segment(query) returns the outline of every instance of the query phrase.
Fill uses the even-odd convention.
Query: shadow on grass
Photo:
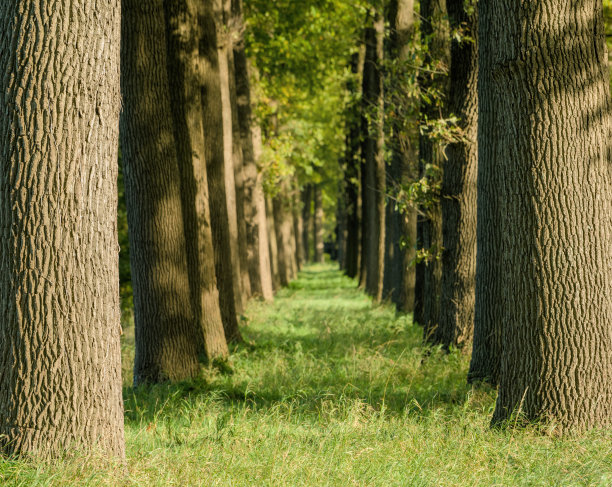
[[[406,316],[396,316],[392,308],[385,306],[372,307],[353,281],[328,268],[323,270],[301,272],[299,280],[280,294],[275,303],[261,308],[250,325],[243,330],[249,342],[234,349],[233,358],[235,375],[224,375],[206,368],[201,378],[188,383],[125,388],[127,422],[152,421],[161,414],[180,414],[181,409],[194,407],[206,401],[213,401],[216,406],[233,410],[265,411],[284,407],[301,416],[320,416],[323,409],[347,407],[357,401],[374,411],[385,410],[386,414],[427,414],[434,410],[446,409],[466,404],[472,391],[465,381],[467,359],[458,352],[448,354],[425,347],[421,341],[422,330]]]

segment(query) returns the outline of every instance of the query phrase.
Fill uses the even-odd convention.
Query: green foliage
[[[583,437],[555,438],[541,435],[536,428],[491,430],[488,425],[495,401],[494,391],[469,387],[465,381],[469,358],[456,351],[446,354],[422,345],[422,329],[412,323],[409,316],[397,316],[391,307],[375,306],[351,281],[327,265],[308,267],[291,287],[280,292],[274,305],[251,302],[243,332],[250,343],[233,351],[234,375],[225,375],[212,368],[203,370],[202,378],[189,383],[148,387],[134,391],[125,376],[127,466],[103,467],[94,458],[77,455],[56,463],[39,465],[25,461],[0,460],[0,483],[3,487],[30,486],[272,486],[513,486],[609,486],[612,482],[612,433],[598,430]],[[133,351],[133,328],[127,327],[124,339],[125,368],[130,370]]]

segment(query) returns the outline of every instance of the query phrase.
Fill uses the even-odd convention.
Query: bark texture
[[[383,114],[384,107],[382,70],[384,31],[384,17],[380,12],[376,12],[365,32],[366,51],[365,55],[362,98],[365,117],[362,152],[364,174],[362,187],[364,204],[364,212],[363,219],[367,226],[363,228],[365,238],[363,252],[366,262],[365,290],[377,301],[382,300],[384,268],[385,238],[385,197],[386,183],[384,153]]]
[[[266,197],[266,202],[267,225],[269,241],[270,264],[272,280],[274,290],[277,290],[281,288],[281,283],[279,269],[279,258],[278,254],[276,222],[274,212],[274,205],[271,197]]]
[[[320,263],[324,262],[324,239],[323,216],[323,210],[322,193],[320,185],[313,185],[314,213],[313,225],[314,235],[314,246],[315,262]]]
[[[178,159],[169,93],[166,30],[163,0],[156,0],[144,5],[134,0],[124,0],[122,14],[121,86],[124,107],[121,119],[121,141],[130,246],[131,271],[134,294],[134,313],[136,344],[134,367],[134,384],[184,380],[196,376],[199,371],[198,358],[198,346],[200,339],[196,329],[192,307],[185,244]]]
[[[477,43],[472,40],[459,41],[453,38],[451,45],[450,82],[448,112],[459,117],[459,126],[462,130],[462,140],[452,143],[447,147],[442,186],[442,235],[443,241],[442,264],[442,279],[438,328],[434,338],[446,348],[451,346],[462,347],[471,344],[473,333],[475,286],[476,248],[477,152],[478,110],[477,90],[478,58]],[[451,29],[461,29],[463,35],[473,39],[477,36],[477,13],[469,14],[464,0],[446,0]]]
[[[441,261],[440,256],[442,241],[441,209],[438,195],[434,192],[428,205],[421,208],[423,215],[417,221],[417,247],[425,250],[429,256],[427,260],[417,265],[415,292],[415,320],[424,326],[424,336],[426,340],[437,341],[436,334],[438,329],[439,309],[441,289]],[[443,19],[446,14],[444,0],[422,0],[420,13],[422,17],[421,31],[422,41],[427,47],[427,52],[424,60],[426,68],[420,75],[420,88],[422,92],[436,90],[443,95],[447,92],[447,78],[443,71],[448,65],[448,30]],[[419,160],[421,177],[428,177],[430,186],[435,186],[439,181],[444,159],[441,143],[433,139],[426,131],[419,136]],[[421,123],[440,118],[442,99],[435,102],[423,102],[421,109]]]
[[[199,5],[197,0],[165,0],[165,7],[168,44],[168,77],[179,168],[187,258],[192,304],[196,324],[201,330],[201,348],[209,362],[226,359],[229,353],[222,321],[214,262],[214,248],[212,236],[204,142],[199,65],[199,46],[200,30],[198,22]]]
[[[284,180],[281,184],[280,192],[273,199],[273,207],[276,237],[279,279],[281,286],[287,286],[297,276],[297,267],[295,257],[295,240],[293,234],[294,230],[293,215],[291,204],[291,194],[288,188],[288,181]]]
[[[241,341],[237,317],[242,311],[242,301],[240,287],[240,276],[237,240],[237,225],[235,217],[235,197],[227,194],[235,191],[232,157],[231,127],[231,112],[228,116],[229,94],[227,56],[222,49],[218,49],[217,30],[222,9],[219,0],[207,0],[202,6],[199,19],[201,31],[200,52],[202,91],[202,115],[205,145],[205,157],[207,169],[212,230],[215,259],[215,268],[219,290],[221,312],[227,341]]]
[[[410,61],[410,44],[414,30],[414,0],[392,0],[389,4],[389,23],[391,27],[387,49],[389,57],[399,63],[399,79],[390,79],[393,85],[392,92],[395,97],[391,102],[396,114],[390,121],[392,128],[392,138],[389,143],[392,151],[392,158],[387,170],[386,185],[386,193],[392,195],[397,194],[398,186],[417,178],[411,158],[414,154],[409,134],[405,128],[404,112],[408,112],[410,101],[401,86],[401,75],[404,69],[403,64]],[[414,303],[414,290],[415,268],[412,264],[415,256],[416,234],[416,212],[411,210],[405,215],[399,211],[392,200],[386,205],[385,232],[385,257],[383,287],[383,296],[392,300],[400,311],[411,311]],[[402,244],[402,238],[408,242],[406,248]]]
[[[110,457],[124,458],[123,412],[121,382],[117,220],[117,151],[118,143],[120,6],[118,0],[98,1],[47,1],[7,0],[0,5],[0,159],[2,167],[0,174],[0,262],[1,274],[0,297],[2,320],[0,327],[0,453],[55,458],[74,448],[99,451]]]
[[[502,352],[502,344],[501,340],[503,299],[502,287],[505,270],[502,263],[503,252],[502,239],[504,220],[500,201],[501,174],[497,165],[500,133],[492,74],[492,43],[489,39],[493,36],[490,2],[478,2],[479,27],[478,32],[478,130],[477,141],[478,147],[477,192],[477,248],[475,290],[474,332],[472,354],[468,376],[468,382],[484,381],[494,385],[498,385]]]
[[[505,421],[519,408],[525,419],[549,422],[560,432],[610,426],[612,415],[612,251],[612,189],[609,73],[601,0],[567,1],[545,0],[532,4],[515,0],[491,4],[491,37],[484,42],[492,43],[492,70],[499,117],[501,155],[497,166],[501,173],[502,214],[506,217],[504,226],[503,347],[499,391],[493,423]]]

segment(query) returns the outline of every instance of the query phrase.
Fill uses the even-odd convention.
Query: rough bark
[[[501,174],[502,213],[505,217],[503,239],[503,294],[503,349],[498,397],[493,422],[498,423],[509,419],[519,409],[524,419],[549,423],[558,433],[610,426],[612,414],[612,250],[612,188],[609,72],[601,0],[566,2],[559,0],[543,0],[534,4],[514,0],[490,4],[491,29],[485,42],[492,43],[492,79],[498,112],[500,155],[496,165]]]
[[[236,24],[236,34],[233,45],[234,65],[236,82],[237,108],[237,117],[243,156],[244,198],[244,219],[246,227],[246,234],[248,269],[252,295],[260,296],[267,300],[273,299],[271,276],[269,266],[269,254],[265,224],[265,202],[258,175],[256,163],[256,137],[251,105],[251,93],[248,64],[245,49],[243,35],[243,29],[242,0],[233,0],[232,7]],[[265,238],[265,242],[261,240],[262,221]]]
[[[407,215],[401,214],[392,200],[386,205],[385,256],[383,287],[383,297],[391,299],[400,311],[411,311],[414,303],[414,290],[415,268],[412,264],[415,256],[416,234],[416,211],[409,209]],[[401,79],[390,80],[395,85],[392,90],[397,97],[392,101],[396,115],[390,119],[393,137],[389,144],[393,154],[386,176],[387,194],[396,195],[398,186],[408,181],[416,179],[411,156],[414,156],[410,136],[405,130],[405,121],[401,118],[408,109],[409,100],[402,90]],[[389,4],[389,21],[391,28],[387,49],[389,56],[400,64],[399,73],[402,74],[402,64],[410,61],[410,45],[414,29],[414,0],[392,0]],[[407,246],[402,247],[402,239],[408,241]]]
[[[451,43],[450,81],[448,111],[459,118],[458,126],[462,129],[462,140],[452,143],[447,147],[442,186],[442,235],[443,241],[442,264],[442,279],[438,328],[435,336],[444,347],[463,347],[471,343],[473,334],[476,252],[477,146],[478,114],[477,85],[478,56],[476,39],[477,33],[477,17],[475,12],[469,15],[464,0],[446,0],[451,29],[461,29],[463,34],[475,40],[458,41],[454,38]]]
[[[56,458],[75,447],[87,450],[96,450],[109,457],[124,459],[123,414],[121,383],[117,222],[117,159],[119,106],[119,45],[120,27],[119,2],[9,0],[0,5],[0,30],[2,37],[0,55],[0,148],[2,169],[0,173],[1,282],[0,371],[0,451],[4,454]]]
[[[353,278],[357,277],[359,271],[360,237],[360,143],[360,123],[361,113],[360,109],[361,81],[363,74],[363,67],[365,51],[361,49],[359,53],[354,53],[351,60],[351,71],[354,76],[349,83],[348,89],[353,98],[347,114],[347,124],[348,128],[346,144],[344,180],[346,213],[346,227],[347,231],[344,264],[344,268],[346,275]]]
[[[202,115],[205,145],[205,156],[208,180],[211,221],[215,259],[215,271],[217,278],[221,311],[227,341],[240,341],[241,337],[238,327],[237,315],[242,312],[242,301],[240,289],[240,277],[237,242],[237,226],[235,216],[235,197],[227,194],[236,190],[233,179],[232,152],[231,131],[231,115],[225,107],[229,107],[229,92],[227,62],[227,56],[222,49],[218,49],[217,34],[221,6],[218,0],[208,0],[202,6],[199,19],[202,36],[200,42],[200,55],[202,82]]]
[[[214,261],[214,248],[211,227],[203,127],[199,65],[199,45],[198,0],[165,0],[165,7],[168,44],[168,76],[180,178],[186,250],[192,305],[196,323],[201,330],[202,343],[201,348],[209,362],[227,359],[229,354],[221,314]]]
[[[274,213],[274,205],[271,197],[266,197],[265,199],[267,219],[267,225],[269,244],[270,263],[272,280],[274,290],[280,289],[281,285],[279,269],[279,261],[277,241],[277,232],[276,228],[277,226]]]
[[[166,29],[163,0],[156,0],[144,6],[139,1],[123,1],[122,21],[121,82],[124,108],[121,119],[122,156],[130,243],[131,274],[134,293],[134,314],[136,345],[134,368],[134,384],[183,380],[196,376],[199,370],[197,345],[201,342],[197,332],[192,308],[183,223],[179,168],[169,92]]]
[[[364,229],[364,254],[366,262],[365,290],[377,301],[382,300],[384,268],[385,238],[385,174],[383,122],[383,112],[384,108],[382,67],[384,31],[384,17],[380,12],[376,12],[365,32],[366,51],[365,55],[362,98],[365,117],[362,152],[364,176],[363,180],[364,220],[368,224]]]
[[[291,281],[295,278],[297,272],[295,262],[295,248],[293,236],[293,213],[291,207],[291,196],[288,190],[288,181],[284,180],[281,184],[281,189],[273,199],[272,203],[274,216],[278,262],[278,273],[281,286],[288,286]]]
[[[506,274],[502,264],[503,249],[502,245],[503,221],[500,198],[500,173],[497,166],[498,154],[499,126],[497,114],[498,110],[491,76],[492,56],[491,31],[490,2],[478,2],[479,27],[478,32],[478,130],[477,141],[478,147],[477,192],[477,249],[475,288],[474,332],[472,354],[468,378],[469,382],[485,381],[493,385],[498,385],[501,359],[502,304],[503,300],[502,287],[503,281],[498,277]]]
[[[440,254],[442,243],[441,209],[438,195],[432,193],[432,200],[427,207],[421,207],[423,215],[417,219],[417,247],[425,250],[429,256],[427,260],[417,265],[415,292],[415,320],[424,326],[424,338],[437,342],[435,335],[438,329],[439,309],[441,289],[441,265]],[[446,14],[444,2],[440,0],[422,0],[420,13],[422,17],[421,30],[422,41],[427,47],[424,63],[429,67],[420,74],[419,82],[421,91],[426,92],[434,88],[443,94],[447,92],[446,75],[439,73],[447,66],[448,52],[448,30],[443,20]],[[438,177],[425,174],[427,166],[435,167],[441,173],[444,159],[441,143],[432,139],[430,133],[422,133],[419,137],[419,160],[421,177],[429,177],[430,186],[436,186]],[[421,109],[421,119],[435,120],[440,117],[440,101],[436,103],[423,101]]]
[[[313,186],[314,212],[313,226],[315,262],[320,263],[324,262],[324,239],[323,216],[323,212],[322,193],[320,185],[317,184]]]
[[[302,236],[304,252],[304,260],[307,262],[311,262],[311,241],[310,236],[313,232],[312,204],[313,188],[311,184],[307,184],[302,190],[302,209],[303,231]]]

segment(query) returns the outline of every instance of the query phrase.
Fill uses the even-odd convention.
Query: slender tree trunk
[[[296,258],[297,270],[300,271],[304,264],[304,257],[305,251],[303,243],[304,226],[303,224],[300,192],[298,188],[294,188],[293,193],[293,203],[292,207],[293,211],[294,231],[294,235],[296,250]]]
[[[416,212],[409,209],[407,215],[402,214],[392,200],[386,206],[385,253],[385,262],[383,286],[383,297],[390,297],[400,311],[411,311],[414,303],[414,289],[415,269],[412,263],[415,256],[416,232]],[[401,79],[393,80],[392,94],[394,98],[391,102],[395,108],[396,116],[391,119],[393,130],[393,137],[390,142],[392,157],[387,176],[387,193],[393,195],[397,194],[398,185],[416,179],[412,161],[410,134],[405,133],[405,121],[400,119],[409,109],[408,105],[409,101],[404,91]],[[390,57],[400,63],[399,72],[403,73],[401,64],[410,60],[410,45],[414,30],[414,0],[392,0],[389,5],[389,20],[392,30],[389,36],[388,52]],[[406,247],[402,247],[402,238],[409,240]]]
[[[201,39],[200,46],[202,85],[202,114],[204,132],[206,165],[207,169],[212,230],[215,259],[215,268],[217,279],[222,319],[227,340],[236,342],[241,340],[237,316],[242,310],[237,241],[237,228],[235,216],[235,197],[227,195],[234,190],[231,137],[226,136],[231,132],[231,119],[226,108],[229,104],[229,91],[227,79],[227,57],[223,51],[218,49],[217,38],[217,24],[214,19],[220,16],[221,6],[218,0],[207,0],[202,6],[200,14]],[[233,211],[234,218],[230,217]]]
[[[324,262],[324,239],[323,214],[322,193],[320,185],[313,185],[314,201],[314,216],[313,225],[315,258],[315,262],[320,263]]]
[[[197,332],[191,299],[182,208],[179,166],[169,92],[166,26],[162,0],[151,1],[145,8],[138,2],[128,0],[123,2],[122,57],[122,79],[123,109],[121,123],[122,154],[130,243],[131,274],[134,293],[134,307],[136,346],[134,369],[134,385],[149,382],[176,381],[195,377],[199,371],[197,346],[201,343],[201,335]]]
[[[302,189],[302,209],[303,231],[302,235],[304,251],[304,258],[306,262],[311,262],[311,243],[310,236],[313,232],[312,203],[313,187],[310,183]]]
[[[265,201],[266,205],[267,220],[270,254],[271,273],[273,286],[275,290],[281,289],[281,282],[279,268],[279,257],[278,253],[276,224],[274,212],[274,205],[271,197],[266,197]]]
[[[418,264],[416,277],[415,306],[415,320],[424,325],[424,335],[426,339],[435,343],[441,341],[438,337],[439,301],[441,290],[441,264],[440,255],[442,244],[441,209],[438,195],[432,193],[432,200],[428,208],[421,208],[427,216],[419,218],[417,232],[417,246],[425,250],[429,256],[425,262]],[[422,18],[421,29],[422,41],[427,48],[425,62],[426,67],[433,63],[427,70],[423,70],[420,76],[420,88],[423,93],[436,88],[441,93],[447,93],[446,75],[436,74],[447,66],[448,54],[448,30],[442,19],[446,15],[443,0],[421,0],[421,13]],[[441,143],[433,139],[430,133],[422,133],[419,138],[419,158],[421,177],[428,177],[430,186],[435,186],[439,181],[440,176],[425,173],[428,165],[441,173],[444,159]],[[440,118],[442,100],[437,103],[423,102],[421,110],[421,122]]]
[[[277,248],[278,260],[278,270],[281,286],[288,286],[290,282],[294,279],[296,274],[295,257],[295,246],[292,239],[293,231],[293,214],[291,209],[290,194],[287,188],[289,182],[285,180],[281,185],[280,191],[273,199],[273,207],[275,226]]]
[[[346,157],[344,178],[346,205],[346,225],[347,229],[345,259],[344,267],[346,275],[353,278],[357,277],[359,272],[360,237],[360,186],[359,182],[360,176],[360,140],[361,112],[360,108],[361,83],[365,53],[363,48],[358,53],[354,53],[351,60],[351,71],[354,76],[349,83],[349,91],[355,99],[348,109],[347,122],[348,128],[345,158]]]
[[[463,140],[452,143],[447,147],[441,197],[443,246],[442,261],[442,280],[438,336],[442,345],[447,348],[451,346],[462,347],[471,344],[473,332],[476,253],[477,145],[478,108],[477,89],[478,52],[475,38],[477,34],[477,13],[468,14],[464,0],[446,0],[451,29],[464,30],[462,35],[469,36],[471,40],[459,41],[453,39],[451,46],[450,85],[448,111],[459,118],[459,125],[463,133]]]
[[[0,328],[0,450],[3,454],[59,458],[70,448],[99,451],[110,457],[124,458],[123,412],[121,382],[117,223],[117,149],[118,145],[120,4],[115,0],[98,2],[65,0],[60,2],[17,0],[6,0],[0,7],[1,44],[0,119],[1,188],[0,196],[2,324]]]
[[[205,145],[202,121],[202,102],[199,69],[199,43],[198,0],[166,0],[165,5],[168,40],[168,78],[180,177],[184,226],[191,297],[196,322],[202,330],[203,351],[210,362],[227,359],[229,354],[221,314],[214,261],[214,253],[208,191],[208,182],[205,157]]]
[[[525,420],[549,422],[558,433],[610,426],[612,418],[612,178],[609,75],[602,4],[597,0],[570,3],[559,0],[543,0],[527,7],[524,2],[513,0],[490,4],[491,31],[483,42],[492,43],[493,81],[501,138],[497,167],[501,174],[502,213],[505,217],[503,240],[505,274],[497,277],[503,280],[503,349],[498,397],[493,422],[498,423],[509,419],[519,409]]]
[[[479,25],[478,30],[478,133],[477,137],[478,151],[477,188],[477,248],[473,350],[468,377],[469,382],[486,381],[493,385],[498,385],[502,352],[501,331],[503,302],[502,281],[498,276],[504,276],[506,272],[502,263],[503,250],[502,246],[503,218],[500,199],[501,175],[497,166],[498,154],[498,141],[501,136],[497,114],[498,110],[492,78],[492,43],[487,40],[491,38],[491,15],[489,2],[478,2]]]
[[[269,267],[269,253],[267,241],[267,232],[265,228],[265,200],[258,177],[256,162],[256,147],[253,116],[251,106],[251,92],[248,65],[242,32],[244,28],[243,21],[241,0],[232,0],[232,8],[236,24],[237,36],[233,46],[234,63],[236,82],[237,108],[237,117],[243,156],[244,196],[244,219],[246,227],[246,234],[248,269],[252,293],[270,301],[273,297],[271,277]],[[262,222],[266,243],[261,239]]]
[[[347,217],[346,198],[344,185],[344,181],[342,179],[338,184],[338,193],[336,219],[337,224],[336,229],[337,260],[339,265],[339,270],[344,270],[345,261],[347,230]],[[347,169],[343,167],[345,163],[341,163],[342,171],[344,174]]]
[[[366,120],[362,156],[364,160],[365,175],[363,191],[365,202],[367,197],[367,202],[364,206],[364,221],[367,220],[367,230],[365,234],[366,277],[365,284],[366,291],[378,302],[382,299],[384,269],[385,233],[385,167],[383,141],[383,82],[382,71],[384,28],[384,19],[380,12],[376,12],[372,21],[372,25],[367,27],[365,35],[366,43],[366,48],[363,83],[363,102]]]

